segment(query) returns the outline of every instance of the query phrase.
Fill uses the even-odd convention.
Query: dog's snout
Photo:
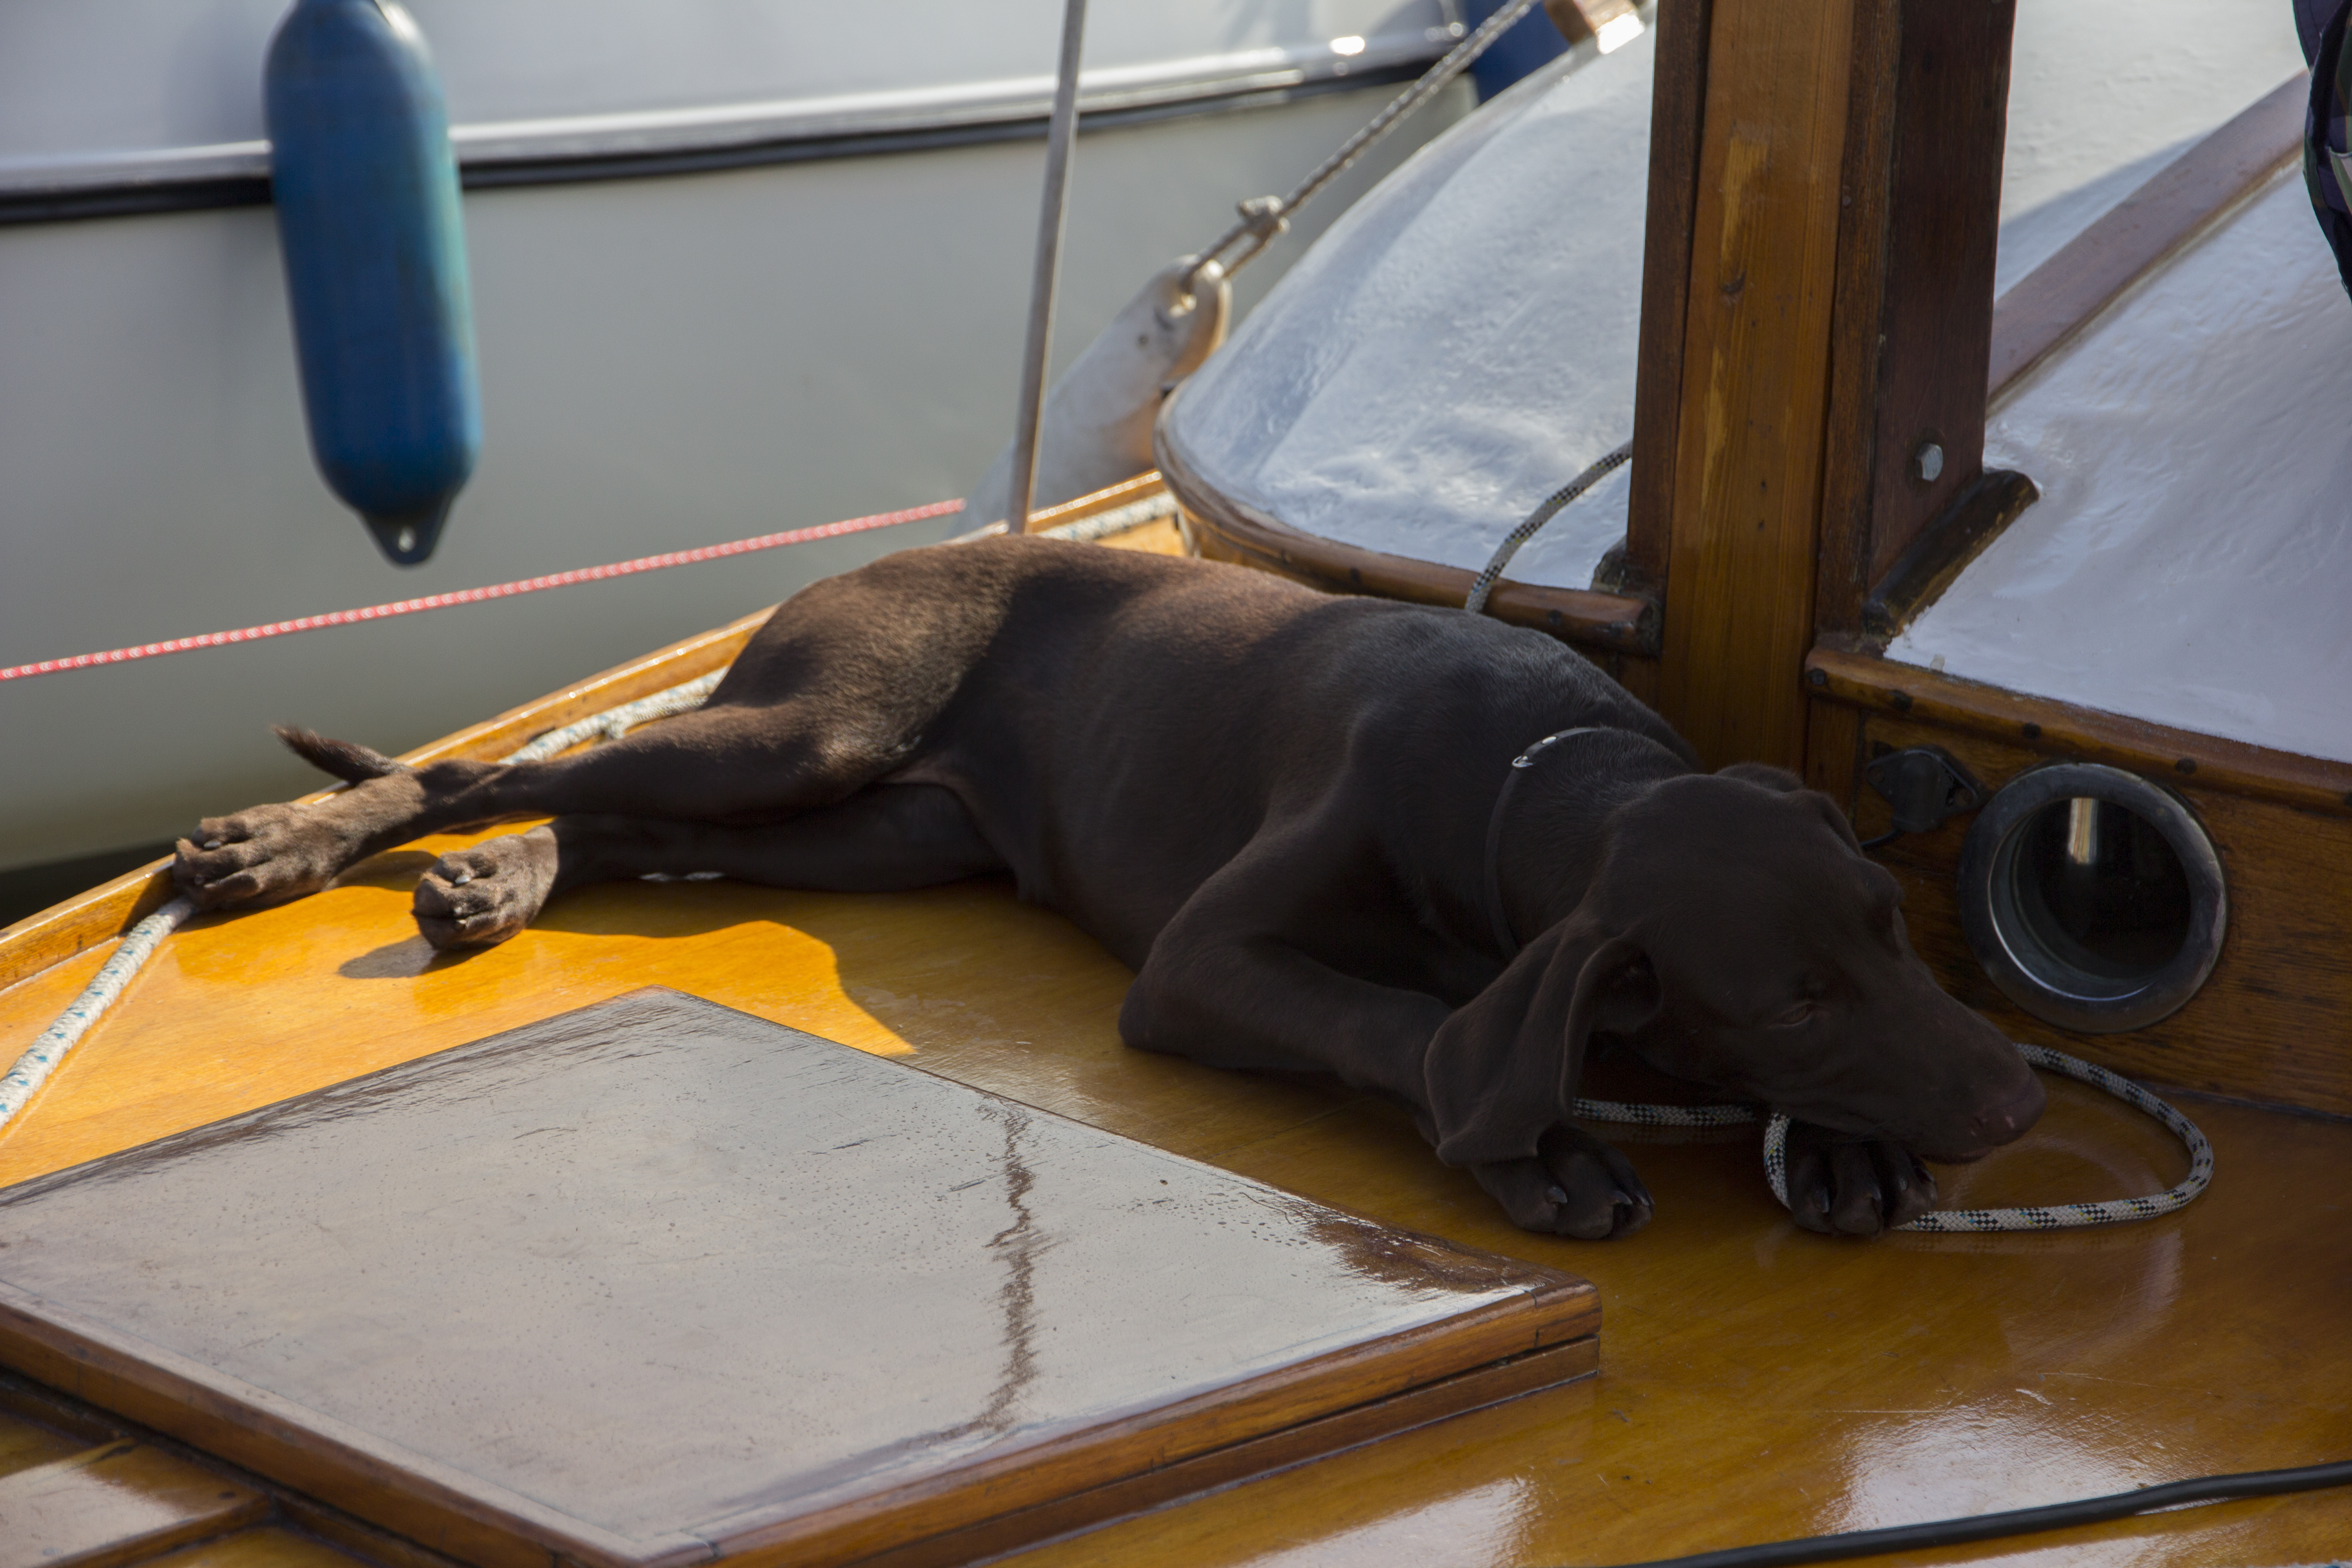
[[[2014,1141],[2035,1124],[2044,1109],[2047,1096],[2038,1078],[2028,1070],[2018,1089],[2006,1098],[1979,1110],[1971,1121],[1971,1132],[1987,1146],[2000,1146]]]

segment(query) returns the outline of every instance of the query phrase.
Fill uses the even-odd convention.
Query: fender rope
[[[0,668],[0,682],[240,643],[513,596],[891,527],[961,510],[962,500],[954,500],[717,544],[467,589],[146,644]]]

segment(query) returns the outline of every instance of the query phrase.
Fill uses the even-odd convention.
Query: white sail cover
[[[2180,253],[2011,391],[1988,425],[1986,462],[2027,472],[2043,493],[1887,651],[1892,658],[2019,690],[2201,732],[2340,761],[2352,761],[2352,452],[2344,413],[2352,404],[2352,316],[2295,167],[2285,169],[2254,199]]]
[[[1180,393],[1161,429],[1179,458],[1221,494],[1303,531],[1349,544],[1475,571],[1539,500],[1632,434],[1654,49],[1648,35],[1603,58],[1586,44],[1517,86],[1423,150],[1328,232]],[[2071,0],[2019,8],[2013,53],[1996,289],[2003,291],[2186,148],[2301,67],[2290,9],[2271,0]],[[1630,470],[1621,469],[1563,510],[1509,565],[1515,581],[1580,588],[1623,531]]]
[[[1472,569],[1483,566],[1499,538],[1551,491],[1631,436],[1649,136],[1652,34],[1601,58],[1587,44],[1528,79],[1423,150],[1336,225],[1181,391],[1162,428],[1181,460],[1224,496],[1325,538]],[[1624,527],[1624,469],[1566,509],[1512,563],[1514,580],[1581,587]]]

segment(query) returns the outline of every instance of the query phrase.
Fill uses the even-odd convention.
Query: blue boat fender
[[[406,566],[427,560],[480,451],[481,420],[458,184],[443,93],[420,28],[394,0],[297,0],[270,43],[265,74],[265,107],[271,148],[273,193],[312,452],[331,490],[362,516],[387,557]]]

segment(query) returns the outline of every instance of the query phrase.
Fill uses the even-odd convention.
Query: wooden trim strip
[[[937,1477],[808,1512],[806,1499],[772,1504],[734,1518],[648,1537],[624,1537],[88,1317],[0,1284],[0,1358],[30,1376],[480,1568],[544,1568],[551,1552],[591,1568],[677,1568],[718,1559],[754,1564],[852,1561],[898,1547],[915,1512],[940,1533],[988,1528],[1003,1518],[1130,1482],[1148,1493],[1157,1474],[1192,1459],[1209,1461],[1197,1483],[1189,1470],[1176,1477],[1187,1491],[1271,1453],[1290,1463],[1461,1409],[1587,1374],[1597,1365],[1598,1290],[1589,1283],[1528,1268],[1519,1290],[1469,1310],[1258,1375],[1186,1401],[979,1460]],[[1520,1363],[1499,1386],[1462,1380]],[[1441,1406],[1433,1412],[1413,1397],[1426,1394]]]
[[[0,1282],[0,1360],[66,1394],[113,1413],[481,1568],[549,1568],[551,1548],[599,1568],[681,1568],[710,1559],[709,1543],[686,1533],[636,1541],[590,1527],[548,1505],[505,1491],[292,1401],[248,1384],[204,1363]]]
[[[1669,571],[1685,368],[1687,294],[1699,198],[1700,130],[1706,97],[1715,0],[1658,0],[1633,425],[1634,455],[1630,479],[1628,531],[1617,582],[1640,594],[1662,597]]]
[[[1061,1500],[858,1560],[854,1568],[950,1568],[1142,1512],[1158,1505],[1242,1480],[1255,1479],[1463,1414],[1568,1384],[1598,1373],[1599,1339],[1586,1336],[1279,1432],[1173,1463]]]
[[[2300,71],[2189,149],[2011,288],[1995,303],[1988,396],[1993,396],[2069,340],[2133,283],[2206,226],[2281,164],[2301,154],[2309,78]]]
[[[771,606],[718,628],[701,633],[420,747],[399,759],[414,765],[452,758],[477,759],[503,756],[537,734],[694,678],[728,664],[774,607]],[[162,859],[0,930],[0,987],[5,987],[100,943],[121,936],[173,896],[169,859]],[[331,789],[301,797],[305,802],[322,799]]]
[[[1930,606],[2017,517],[2041,497],[2039,489],[2027,476],[2013,470],[1997,469],[1981,474],[1912,541],[1865,600],[1860,614],[1864,633],[1882,648],[1918,615]]]
[[[1148,500],[1167,490],[1167,487],[1156,468],[1033,514],[1029,531],[1034,532],[1082,521],[1118,508]]]
[[[1986,399],[2014,0],[1953,5],[1938,0],[1863,0],[1857,5],[1832,332],[1830,401],[1815,622],[1821,633],[1852,633],[1860,624],[1871,588],[1924,531],[1948,517],[1981,475]],[[1920,468],[1920,454],[1932,444],[1941,454],[1932,477]]]
[[[1472,571],[1352,546],[1305,532],[1219,493],[1191,470],[1167,437],[1164,420],[1157,442],[1160,473],[1177,500],[1196,548],[1204,558],[1249,565],[1331,592],[1370,595],[1410,602],[1459,608],[1477,574]],[[1523,584],[1502,579],[1488,600],[1487,613],[1496,618],[1612,651],[1654,657],[1659,643],[1656,605],[1645,599],[1599,592]]]
[[[2340,816],[2352,815],[2352,765],[2199,733],[1972,681],[1856,651],[1818,646],[1805,661],[1805,678],[1811,694],[1855,708],[1941,725],[2060,755],[2109,763],[2163,780]]]
[[[1191,1460],[1220,1461],[1233,1449],[1315,1430],[1332,1415],[1357,1415],[1364,1424],[1352,1431],[1342,1422],[1339,1447],[1399,1426],[1418,1425],[1412,1395],[1549,1348],[1592,1345],[1597,1363],[1598,1290],[1580,1279],[1566,1289],[1535,1289],[1451,1319],[1336,1352],[1187,1402],[979,1462],[934,1479],[796,1517],[782,1507],[772,1521],[751,1516],[697,1529],[724,1561],[742,1560],[745,1568],[774,1563],[852,1562],[892,1549],[912,1508],[921,1508],[941,1532],[990,1525],[1007,1512],[1047,1506],[1120,1481],[1148,1482],[1156,1471]],[[1556,1373],[1548,1383],[1583,1375],[1580,1357],[1570,1353]]]

